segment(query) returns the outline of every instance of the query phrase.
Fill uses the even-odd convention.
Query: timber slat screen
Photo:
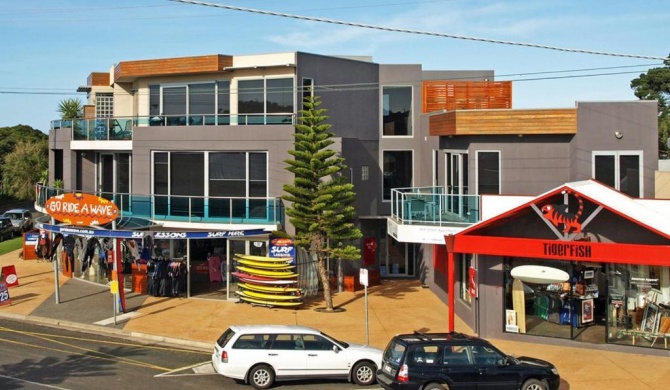
[[[577,134],[577,114],[576,109],[515,109],[511,110],[482,110],[472,111],[468,110],[454,111],[429,116],[429,132],[430,136],[451,135],[508,135],[512,134],[519,135],[544,134]]]
[[[488,109],[508,109],[512,108],[512,85],[511,81],[496,82],[482,81],[424,81],[422,85],[423,91],[423,113],[445,110]]]

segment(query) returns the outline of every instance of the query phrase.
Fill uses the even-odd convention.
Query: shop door
[[[415,275],[415,265],[420,246],[417,244],[400,242],[389,236],[387,240],[387,249],[386,258],[381,261],[380,272],[381,276],[396,276],[400,277],[413,276]]]

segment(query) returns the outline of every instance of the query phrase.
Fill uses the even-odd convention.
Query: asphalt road
[[[123,339],[20,322],[16,322],[2,319],[0,323],[0,390],[24,389],[35,390],[52,389],[67,390],[90,389],[110,390],[129,389],[159,390],[204,389],[252,389],[251,387],[214,373],[210,360],[210,352],[190,350],[167,345],[145,344],[135,340]],[[353,384],[342,381],[319,380],[277,382],[273,388],[284,390],[293,389],[364,389]],[[372,386],[365,389],[372,390],[380,387]]]

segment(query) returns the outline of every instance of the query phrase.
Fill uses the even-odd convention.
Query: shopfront
[[[633,199],[594,181],[570,183],[483,221],[457,234],[446,236],[449,299],[452,317],[456,313],[483,337],[498,337],[512,339],[538,337],[570,340],[577,342],[667,349],[670,336],[670,218],[663,213],[668,201]],[[462,258],[470,258],[476,277],[476,298],[469,301],[453,294],[457,287],[463,290],[462,279],[453,276],[463,274]]]

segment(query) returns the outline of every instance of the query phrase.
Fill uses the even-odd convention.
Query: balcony
[[[172,195],[146,195],[123,193],[96,193],[96,195],[114,202],[119,209],[119,218],[129,218],[133,217],[146,219],[156,222],[177,222],[215,224],[268,225],[284,225],[284,206],[280,197],[251,197],[247,198],[231,197],[176,196]],[[80,192],[38,185],[36,187],[35,208],[43,209],[45,202],[51,197],[67,192]]]
[[[95,141],[126,140],[133,140],[133,130],[139,127],[159,126],[215,126],[244,125],[295,125],[295,114],[219,114],[215,115],[170,115],[122,117],[87,119],[61,120],[51,121],[51,130],[66,129],[72,129],[72,140]]]
[[[392,203],[391,217],[398,223],[404,225],[458,226],[467,226],[480,221],[479,200],[479,195],[462,195],[444,194],[444,187],[413,187],[411,188],[397,188],[391,190]]]

